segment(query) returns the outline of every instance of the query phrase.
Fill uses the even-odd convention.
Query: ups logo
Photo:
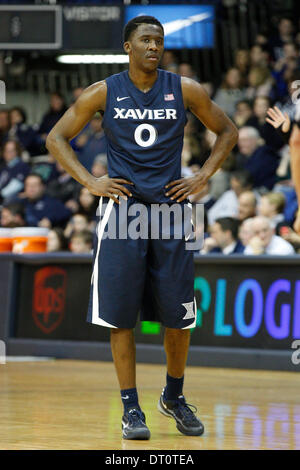
[[[36,326],[46,334],[49,334],[57,328],[63,319],[65,311],[66,289],[66,272],[63,268],[49,266],[42,268],[36,272],[34,278],[33,301],[33,318]]]

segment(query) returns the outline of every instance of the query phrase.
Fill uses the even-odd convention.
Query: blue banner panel
[[[197,5],[134,5],[125,7],[125,23],[137,16],[142,15],[150,15],[155,17],[163,24],[165,33],[165,49],[195,48],[210,48],[214,47],[214,28],[215,12],[213,6]]]
[[[228,264],[220,266],[211,264],[207,266],[196,264],[195,293],[197,304],[197,322],[196,327],[192,334],[192,344],[207,346],[270,349],[290,349],[294,340],[300,339],[300,292],[299,265],[282,266],[279,262],[271,266],[250,264],[246,258],[243,264],[231,263],[228,259]]]

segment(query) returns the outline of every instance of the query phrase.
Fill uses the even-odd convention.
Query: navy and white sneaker
[[[125,439],[142,440],[146,440],[150,439],[150,432],[148,428],[145,423],[145,416],[143,412],[138,408],[131,408],[125,412],[122,418],[122,426],[123,438]]]
[[[179,396],[176,400],[169,401],[164,399],[164,389],[158,403],[158,410],[166,416],[174,418],[176,422],[176,426],[178,430],[182,433],[186,435],[193,436],[198,436],[202,435],[204,431],[204,427],[200,420],[195,416],[196,411],[197,413],[197,408],[192,405],[186,403],[184,395]],[[195,412],[189,408],[192,407],[195,409]]]

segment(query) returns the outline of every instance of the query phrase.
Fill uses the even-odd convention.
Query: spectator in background
[[[192,203],[203,204],[204,206],[205,213],[213,206],[216,201],[215,200],[210,193],[210,182],[207,182],[205,186],[202,188],[201,192],[194,194],[189,196],[189,199]]]
[[[9,113],[11,126],[8,133],[8,136],[15,139],[19,141],[23,148],[27,150],[30,156],[35,156],[40,155],[46,153],[44,142],[41,138],[37,131],[32,127],[27,125],[26,122],[27,118],[25,110],[21,107],[13,107]]]
[[[281,160],[277,172],[278,179],[282,179],[282,184],[278,189],[285,194],[287,201],[286,213],[290,211],[292,216],[296,208],[292,209],[293,203],[293,199],[295,204],[295,189],[291,185],[291,158],[290,149],[288,146],[289,140],[291,133],[291,121],[287,113],[282,111],[276,106],[273,108],[269,108],[267,112],[268,117],[265,120],[276,129],[278,133],[286,145],[281,151]],[[300,118],[300,102],[298,105],[299,113]],[[280,184],[278,182],[277,189]]]
[[[10,126],[9,116],[9,112],[6,110],[1,110],[0,108],[0,147],[2,147],[4,143],[7,138],[8,133]]]
[[[294,82],[290,82],[289,87],[289,96],[288,100],[284,106],[280,107],[275,105],[272,109],[271,106],[267,111],[266,122],[273,126],[277,131],[286,144],[288,144],[290,139],[292,130],[293,124],[297,122],[300,124],[300,107],[299,96],[299,87],[298,90],[292,86]],[[294,76],[295,82],[300,81],[300,74]],[[293,99],[293,94],[295,94]]]
[[[254,236],[250,240],[248,244],[245,249],[244,254],[249,255],[259,255],[263,254],[276,255],[290,255],[294,254],[294,249],[292,245],[282,238],[274,234],[274,229],[272,226],[272,222],[267,218],[262,216],[258,216],[253,219],[253,228]]]
[[[91,172],[96,178],[99,178],[107,174],[107,155],[104,153],[97,155],[94,160],[92,167]]]
[[[217,199],[229,188],[230,172],[234,166],[234,159],[233,154],[230,154],[219,169],[215,173],[210,179],[210,193],[213,199]],[[190,168],[195,168],[195,164],[199,163],[198,171],[199,171],[209,156],[214,145],[216,140],[216,135],[208,129],[205,129],[201,143],[200,149],[198,150],[199,154],[198,158],[192,158],[189,162]],[[196,157],[196,152],[193,156]],[[196,147],[195,145],[194,149],[195,151]]]
[[[177,73],[182,76],[190,78],[196,81],[200,81],[199,80],[197,76],[196,73],[192,67],[189,63],[181,63],[178,68],[178,72]]]
[[[95,158],[98,154],[106,153],[107,149],[106,138],[103,131],[102,126],[102,119],[100,115],[96,115],[90,122],[88,129],[80,134],[75,143],[78,148],[79,155],[79,160],[82,165],[90,172]]]
[[[44,182],[47,186],[57,179],[59,175],[57,168],[56,162],[50,154],[43,156],[42,161],[39,161],[40,159],[37,161],[34,160],[31,166],[31,172],[35,173],[36,174],[40,174],[43,179]]]
[[[280,226],[284,225],[288,225],[286,221],[285,222],[284,211],[286,202],[285,197],[282,193],[276,192],[270,192],[262,196],[259,203],[258,208],[258,215],[266,217],[272,222],[272,224],[276,231]]]
[[[67,109],[63,96],[60,93],[56,92],[50,95],[50,107],[46,114],[43,116],[42,121],[39,128],[39,133],[42,137],[44,141],[48,134],[53,127],[56,123],[63,115]]]
[[[190,167],[191,164],[198,163],[201,167],[206,160],[209,154],[203,153],[201,149],[200,143],[196,136],[196,124],[194,116],[191,113],[187,113],[187,123],[184,129],[184,135],[182,153],[182,164],[181,173],[183,177],[190,176],[192,175],[192,171]]]
[[[90,220],[88,216],[86,214],[78,212],[72,216],[66,227],[64,231],[64,235],[68,240],[73,234],[78,233],[84,230],[88,230],[91,231],[90,224]]]
[[[70,174],[65,171],[58,161],[56,161],[55,166],[57,174],[57,177],[48,182],[46,192],[48,196],[57,198],[65,204],[70,210],[74,211],[78,211],[78,203],[75,201],[78,197],[81,186],[76,180],[72,178]]]
[[[239,228],[239,239],[240,239],[243,246],[246,247],[249,243],[251,239],[254,235],[253,222],[253,218],[249,218],[244,220],[241,224]]]
[[[276,172],[279,162],[279,156],[269,146],[264,145],[257,129],[250,127],[244,127],[239,130],[239,138],[238,143],[239,153],[236,158],[237,166],[238,169],[243,169],[247,170],[251,173],[253,180],[253,188],[263,188],[272,189],[277,179]]]
[[[202,82],[201,84],[204,89],[210,98],[212,98],[214,94],[214,86],[212,82]]]
[[[255,44],[251,47],[250,52],[250,59],[251,67],[267,67],[269,62],[269,55],[267,49],[263,46],[259,44]]]
[[[216,220],[210,230],[211,236],[214,240],[216,244],[215,248],[211,249],[208,253],[216,254],[218,253],[226,255],[236,254],[244,252],[244,247],[241,243],[238,238],[239,221],[233,218],[227,217],[223,217]]]
[[[291,19],[287,17],[280,17],[278,24],[278,30],[275,35],[271,36],[269,43],[269,47],[271,51],[272,57],[275,61],[279,59],[283,56],[283,47],[285,43],[293,42],[294,38],[294,27],[293,23]]]
[[[255,39],[254,44],[263,46],[265,48],[268,50],[269,37],[269,33],[268,30],[263,30],[265,31],[261,31],[256,35]]]
[[[214,97],[215,103],[221,107],[223,111],[231,117],[233,117],[235,112],[235,107],[237,103],[245,98],[245,91],[243,88],[243,83],[241,74],[239,70],[235,68],[230,68],[227,72],[225,76],[224,80],[220,87],[217,91]]]
[[[297,85],[300,79],[300,71],[296,71],[287,81],[287,85],[288,93],[283,100],[279,103],[275,103],[282,113],[287,113],[291,121],[294,121],[297,110],[297,103],[299,103],[299,91],[296,90],[300,87],[295,88],[295,84]]]
[[[72,101],[71,105],[72,104],[77,100],[84,90],[84,88],[82,87],[77,87],[72,90]]]
[[[246,90],[245,97],[250,100],[254,100],[257,96],[270,96],[271,94],[274,81],[268,68],[264,66],[255,66],[250,69],[248,76],[248,82],[249,86]]]
[[[265,96],[260,96],[255,98],[253,106],[253,111],[254,115],[249,118],[246,125],[257,129],[260,135],[263,139],[267,145],[276,151],[280,150],[284,145],[284,141],[276,131],[273,126],[266,122],[267,114],[268,110],[271,105],[271,99]]]
[[[97,197],[90,193],[88,189],[85,187],[81,187],[79,194],[78,203],[78,212],[85,214],[89,217],[90,220],[95,220],[96,215],[96,211],[99,203],[99,197]]]
[[[83,231],[76,233],[75,233],[71,236],[70,243],[70,251],[78,254],[91,253],[93,245],[93,236],[91,232],[87,230],[83,230]]]
[[[70,143],[74,151],[76,152],[80,151],[81,148],[77,146],[76,142],[81,140],[81,136],[87,134],[89,131],[89,127],[90,123],[88,122],[85,126],[79,133],[76,137],[71,140]],[[70,108],[73,105],[80,96],[84,90],[84,88],[80,87],[76,87],[76,88],[72,90],[72,99],[70,104]]]
[[[256,203],[257,205],[256,197],[255,193],[252,191],[245,191],[239,195],[238,200],[239,205],[238,208],[238,220],[243,221],[256,215]]]
[[[253,116],[253,110],[250,101],[246,100],[242,100],[237,103],[236,106],[235,115],[234,113],[233,119],[237,127],[240,128],[245,126],[250,118]]]
[[[208,212],[208,221],[209,225],[212,225],[216,219],[223,217],[230,217],[237,218],[238,214],[238,198],[242,192],[246,191],[251,190],[252,186],[252,179],[251,174],[247,171],[236,171],[231,174],[230,183],[231,189],[226,191],[215,203],[212,207]]]
[[[172,51],[168,50],[165,50],[160,64],[162,69],[175,73],[178,73],[178,63],[177,59],[175,55]]]
[[[24,184],[24,180],[30,170],[29,165],[21,160],[22,149],[19,143],[15,140],[9,139],[4,144],[2,150],[2,156],[4,163],[0,169],[0,193],[2,199],[11,199],[16,196],[19,192],[23,190]]]
[[[67,251],[68,249],[68,243],[66,238],[65,238],[63,229],[59,227],[55,227],[49,231],[47,241],[47,252],[54,252]]]
[[[277,70],[282,70],[288,63],[289,59],[295,59],[299,67],[299,47],[297,43],[295,42],[286,42],[283,46],[283,56],[279,59],[278,59],[274,65],[274,69]]]
[[[294,43],[286,43],[283,47],[283,57],[278,60],[275,64],[273,69],[272,74],[276,81],[276,98],[278,98],[281,102],[289,92],[288,87],[288,83],[292,80],[293,76],[299,69],[300,64],[299,61],[299,47]]]
[[[21,227],[26,226],[24,208],[22,204],[15,202],[4,204],[1,211],[1,227],[12,228]]]
[[[62,226],[68,221],[71,216],[71,211],[64,206],[62,202],[57,199],[50,197],[45,194],[45,186],[42,177],[37,174],[31,173],[26,176],[25,183],[24,193],[20,196],[18,201],[23,204],[25,211],[25,218],[28,226],[37,226],[49,228],[56,226]]]
[[[240,73],[242,78],[243,84],[244,85],[246,84],[247,76],[249,71],[250,63],[250,59],[249,50],[247,49],[237,49],[235,53],[235,60],[234,67],[239,70]]]

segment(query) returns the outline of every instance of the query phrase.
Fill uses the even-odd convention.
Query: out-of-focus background
[[[93,231],[94,198],[69,177],[45,150],[45,138],[55,123],[88,85],[127,68],[127,57],[122,49],[122,29],[128,20],[141,13],[157,16],[164,25],[166,36],[162,68],[199,81],[213,99],[235,123],[240,130],[238,145],[201,194],[192,197],[192,202],[204,203],[207,222],[205,228],[206,240],[202,253],[223,250],[222,227],[213,225],[217,219],[226,217],[234,239],[238,220],[239,240],[244,247],[250,243],[246,235],[253,223],[242,223],[256,215],[268,218],[277,235],[284,239],[274,241],[270,254],[285,254],[299,250],[300,240],[291,227],[298,207],[291,177],[288,142],[289,132],[283,133],[279,117],[273,119],[273,125],[266,121],[268,108],[276,106],[293,121],[296,113],[297,88],[300,82],[299,61],[300,36],[299,3],[295,0],[280,1],[262,0],[217,0],[181,2],[145,1],[98,1],[56,0],[30,2],[20,1],[5,2],[0,0],[0,76],[6,85],[6,104],[0,106],[0,128],[1,162],[0,173],[1,227],[13,226],[17,216],[17,225],[38,226],[54,229],[51,235],[61,249],[90,251],[90,241],[72,244],[70,238],[77,221],[81,230]],[[106,173],[106,143],[101,126],[101,116],[97,115],[72,143],[83,165],[98,177]],[[208,156],[215,137],[188,112],[182,159],[182,176],[188,176],[199,170]],[[49,196],[47,209],[37,214],[29,201],[45,195]],[[264,252],[263,241],[245,251],[258,254]],[[31,170],[41,175],[41,181],[27,176]],[[259,230],[264,221],[258,219]]]
[[[3,286],[6,293],[4,337],[66,340],[64,347],[76,340],[107,340],[107,330],[90,328],[85,322],[91,271],[91,253],[96,224],[97,199],[71,178],[46,150],[45,140],[51,128],[88,85],[128,68],[128,59],[122,48],[122,30],[128,20],[139,14],[155,15],[163,24],[165,31],[165,51],[161,64],[162,68],[199,81],[210,96],[234,122],[239,130],[238,144],[201,193],[191,196],[196,221],[198,207],[204,207],[204,219],[197,229],[204,240],[203,247],[195,252],[195,288],[198,306],[197,326],[192,335],[192,344],[217,347],[238,347],[289,350],[292,340],[300,337],[298,259],[300,236],[292,229],[298,205],[291,173],[289,139],[293,122],[299,120],[300,50],[299,1],[257,0],[158,1],[86,1],[81,0],[17,1],[7,2],[0,0],[0,78],[6,86],[6,103],[0,103],[0,203],[1,209],[0,250],[13,253],[1,259]],[[83,165],[98,178],[107,172],[106,141],[101,124],[101,115],[97,114],[71,143]],[[182,158],[182,176],[187,177],[199,171],[210,153],[216,137],[188,111]],[[160,343],[162,330],[159,324],[144,323],[138,328],[140,342]],[[32,252],[40,252],[39,264],[30,256]],[[4,259],[8,260],[12,277],[8,277]],[[18,351],[12,338],[9,351]],[[283,367],[294,367],[289,358]],[[60,302],[55,301],[55,294],[63,296]],[[257,362],[250,354],[250,363],[255,366]],[[22,253],[24,258],[8,258]],[[235,353],[232,357],[236,365],[238,357]]]
[[[0,1],[0,415],[0,447],[6,449],[120,449],[124,450],[197,449],[300,449],[299,373],[300,367],[300,236],[292,229],[298,205],[292,176],[289,142],[292,127],[300,120],[300,0],[192,0],[188,1],[72,0]],[[122,48],[122,30],[128,19],[140,14],[154,15],[163,23],[165,31],[165,52],[161,64],[162,68],[199,81],[210,96],[234,122],[239,130],[238,144],[201,193],[191,196],[197,233],[204,243],[194,252],[197,322],[192,331],[184,391],[188,402],[196,405],[206,430],[202,437],[187,438],[175,433],[175,424],[154,411],[167,372],[163,347],[164,328],[159,322],[138,322],[135,331],[139,396],[152,434],[150,444],[121,440],[120,428],[122,412],[117,381],[111,361],[110,330],[86,323],[92,268],[92,248],[96,225],[97,198],[71,178],[46,150],[45,140],[50,130],[86,87],[128,67],[128,59]],[[101,126],[102,118],[98,113],[71,143],[82,164],[98,178],[107,172],[106,140]],[[188,177],[199,171],[210,153],[216,137],[188,111],[182,158],[182,177]],[[112,300],[119,295],[117,288]]]

